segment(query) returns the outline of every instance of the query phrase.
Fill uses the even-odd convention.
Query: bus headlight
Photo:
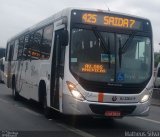
[[[84,101],[85,100],[82,94],[77,90],[75,85],[72,83],[68,81],[66,81],[68,88],[71,93],[73,97],[81,101]]]
[[[141,100],[141,103],[143,103],[147,101],[148,101],[148,100],[150,96],[148,95],[144,95]]]
[[[76,90],[71,90],[71,92],[73,96],[74,97],[79,100],[83,101],[84,99],[80,92]]]

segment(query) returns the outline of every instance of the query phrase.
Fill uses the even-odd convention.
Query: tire
[[[14,100],[18,101],[19,99],[19,94],[16,89],[16,86],[15,81],[12,87],[12,95],[14,99]]]
[[[43,101],[43,111],[46,118],[48,119],[52,118],[52,115],[51,110],[47,105],[47,98],[48,97],[44,96]]]

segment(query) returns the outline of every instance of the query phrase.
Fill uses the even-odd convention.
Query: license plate
[[[106,111],[105,114],[105,116],[113,117],[117,117],[121,116],[121,112],[119,111]]]

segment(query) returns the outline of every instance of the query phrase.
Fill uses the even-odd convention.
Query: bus
[[[52,109],[66,115],[101,116],[108,118],[116,117],[118,118],[126,116],[145,116],[149,114],[151,97],[153,88],[153,43],[151,22],[148,19],[121,13],[109,11],[75,8],[67,8],[37,24],[25,30],[21,33],[8,40],[7,44],[5,70],[7,87],[12,89],[14,99],[18,99],[20,95],[26,99],[38,101],[43,107],[45,116],[49,116]]]
[[[3,83],[4,81],[4,57],[2,58],[0,58],[0,83]]]

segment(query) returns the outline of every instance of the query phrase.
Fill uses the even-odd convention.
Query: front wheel
[[[49,119],[50,118],[52,118],[51,110],[47,105],[47,97],[45,96],[43,100],[43,109],[45,117]]]

